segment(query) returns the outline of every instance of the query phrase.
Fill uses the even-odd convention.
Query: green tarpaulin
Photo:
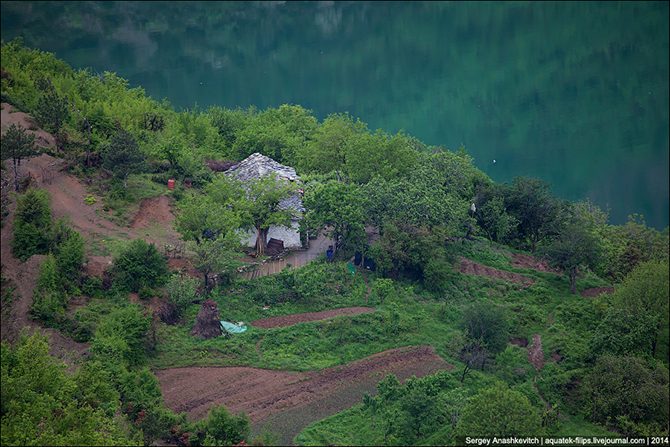
[[[221,320],[220,322],[222,329],[232,334],[242,333],[246,331],[247,329],[246,325],[239,325],[235,323],[225,321]]]

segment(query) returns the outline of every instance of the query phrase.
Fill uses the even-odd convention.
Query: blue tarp
[[[246,325],[239,325],[235,323],[230,322],[221,320],[220,322],[222,329],[232,334],[242,333],[246,331],[247,329]]]

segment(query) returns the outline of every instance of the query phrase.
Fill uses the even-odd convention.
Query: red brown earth
[[[535,283],[533,279],[523,275],[516,273],[500,270],[480,264],[465,258],[461,258],[459,267],[459,271],[464,274],[482,276],[504,280],[523,285],[525,288]]]
[[[526,254],[516,253],[512,253],[512,266],[519,268],[530,269],[542,272],[556,273],[560,273],[559,271],[551,267],[546,261],[538,259],[530,255]]]
[[[602,294],[610,294],[614,292],[614,288],[612,287],[594,287],[596,288],[592,288],[586,289],[581,292],[581,296],[584,297],[596,297]]]
[[[43,130],[38,128],[33,118],[29,115],[23,112],[18,111],[15,107],[7,103],[1,103],[2,110],[0,112],[0,128],[2,133],[13,124],[24,128],[31,134],[35,135],[35,142],[37,146],[45,148],[55,148],[56,146],[55,137],[49,133]]]
[[[272,317],[256,320],[250,323],[253,326],[264,328],[270,328],[290,326],[300,323],[327,319],[345,315],[348,316],[374,312],[375,308],[363,307],[349,307],[317,312],[313,312],[287,315]]]
[[[158,224],[162,226],[172,227],[172,224],[175,218],[170,207],[170,202],[168,196],[159,196],[157,197],[149,198],[142,200],[138,211],[131,224],[131,228],[147,228],[154,224]]]
[[[250,418],[255,427],[278,424],[282,436],[281,443],[285,445],[303,428],[310,423],[345,409],[360,401],[365,393],[373,394],[377,383],[388,374],[395,374],[401,381],[413,376],[420,377],[453,367],[440,358],[431,346],[421,346],[393,349],[344,365],[306,373],[268,370],[246,367],[197,367],[175,368],[156,371],[166,405],[177,412],[186,412],[189,419],[196,420],[206,416],[210,408],[216,405],[225,405],[232,413],[245,412]]]

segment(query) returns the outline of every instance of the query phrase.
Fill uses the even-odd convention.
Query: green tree
[[[518,177],[509,187],[504,188],[505,206],[507,211],[519,221],[515,237],[522,246],[526,245],[534,252],[539,242],[557,233],[557,226],[560,222],[562,205],[550,192],[548,184],[538,179]]]
[[[644,351],[662,360],[667,361],[670,349],[668,331],[669,300],[669,267],[667,262],[651,261],[638,265],[616,289],[613,299],[613,307],[623,315],[638,322],[632,326],[638,329],[630,328],[623,333],[612,338],[623,337],[640,332],[648,335],[650,343],[640,343],[636,345]]]
[[[18,169],[21,159],[28,158],[37,154],[37,149],[35,145],[35,136],[16,124],[11,124],[7,129],[4,135],[0,138],[1,158],[3,160],[12,159],[14,174],[14,190],[19,191],[19,178]]]
[[[345,247],[358,248],[365,240],[363,200],[360,189],[355,185],[349,185],[336,181],[331,181],[319,184],[308,190],[303,203],[308,210],[305,218],[309,227],[316,231],[328,226],[326,234],[335,241],[335,251]]]
[[[35,110],[34,115],[40,126],[49,132],[59,134],[65,122],[69,119],[70,113],[68,100],[63,96],[59,95],[50,80],[42,78],[38,82],[38,88],[42,91]]]
[[[242,213],[246,220],[255,230],[257,236],[256,245],[256,253],[260,256],[264,255],[268,230],[272,225],[289,226],[296,211],[291,208],[287,201],[292,196],[296,194],[296,187],[283,179],[278,178],[273,173],[251,181],[248,185],[247,194],[247,201],[240,204],[243,208]]]
[[[168,300],[174,307],[178,318],[191,303],[196,297],[198,283],[197,279],[191,277],[183,274],[173,274],[168,281],[165,288],[168,296]]]
[[[51,211],[49,203],[49,195],[45,190],[37,189],[29,189],[26,193],[18,197],[14,223],[14,238],[12,242],[12,253],[18,258],[24,261],[34,254],[43,254],[47,252],[49,247],[49,236],[51,232]]]
[[[113,260],[111,271],[112,277],[116,285],[122,288],[133,292],[137,292],[143,287],[147,287],[151,288],[161,285],[168,275],[167,263],[163,256],[159,253],[155,246],[140,239],[136,239],[126,246]]]
[[[506,347],[509,336],[509,327],[503,310],[497,306],[485,303],[477,303],[466,308],[463,314],[462,326],[467,336],[472,340],[481,340],[485,348],[493,354],[496,354],[501,351]]]
[[[210,194],[204,195],[194,193],[181,200],[178,205],[178,213],[176,218],[175,227],[182,235],[184,239],[196,241],[198,243],[202,242],[203,237],[212,237],[216,235],[225,235],[238,229],[241,225],[241,217],[237,211],[229,208],[226,204],[217,202]]]
[[[103,160],[102,166],[113,174],[114,178],[123,182],[124,188],[127,187],[127,179],[129,174],[139,171],[144,163],[144,156],[140,150],[135,138],[129,133],[120,128],[111,138],[108,144],[104,147],[102,156]]]
[[[233,233],[219,236],[213,239],[202,239],[200,243],[188,243],[187,247],[194,252],[194,266],[203,276],[206,289],[208,290],[214,285],[209,282],[213,279],[211,275],[216,275],[215,280],[222,284],[228,283],[234,276],[238,267],[242,265],[239,259],[239,237]]]
[[[367,126],[359,120],[354,120],[349,114],[333,114],[328,116],[313,134],[311,139],[304,145],[298,148],[297,158],[299,168],[305,171],[325,174],[334,171],[340,176],[345,165],[348,142],[356,136],[367,133]]]
[[[620,423],[620,418],[624,417],[636,424],[651,423],[656,426],[656,433],[661,433],[667,429],[669,396],[668,391],[668,369],[662,365],[652,366],[646,365],[644,361],[636,357],[626,356],[601,356],[585,378],[581,390],[585,410],[592,421],[600,423]]]
[[[296,162],[296,153],[309,139],[311,135],[317,127],[317,120],[312,116],[311,111],[307,110],[300,106],[284,104],[277,108],[270,108],[251,117],[243,128],[236,132],[236,138],[233,144],[233,151],[240,160],[256,152],[268,156],[281,163],[294,166]]]
[[[499,385],[482,390],[467,402],[456,425],[456,433],[457,437],[496,436],[500,437],[511,436],[530,436],[542,434],[541,421],[538,412],[531,404],[527,397],[520,393],[509,389],[505,386]]]
[[[594,268],[599,260],[600,252],[599,240],[590,226],[582,220],[572,219],[570,222],[562,227],[559,234],[539,250],[552,266],[559,268],[567,273],[569,280],[570,290],[574,295],[576,292],[576,281],[579,270],[585,268]]]

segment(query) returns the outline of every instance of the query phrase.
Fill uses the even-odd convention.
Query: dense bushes
[[[667,432],[668,410],[669,399],[668,390],[668,369],[661,365],[648,365],[639,358],[628,356],[604,356],[599,358],[594,367],[586,376],[582,389],[582,394],[586,411],[592,420],[605,424],[612,424],[629,435],[649,435]]]
[[[131,242],[119,255],[114,258],[111,273],[115,285],[121,289],[137,292],[143,287],[148,287],[152,288],[162,285],[166,278],[168,273],[166,261],[153,244],[149,244],[143,240],[138,239]]]
[[[2,365],[1,385],[2,445],[140,445],[136,436],[128,432],[122,421],[114,415],[107,403],[113,403],[117,396],[109,388],[105,377],[89,367],[81,371],[74,377],[66,373],[62,364],[48,354],[48,345],[46,339],[36,334],[28,338],[22,338],[15,347],[10,347],[3,342],[1,349]]]

